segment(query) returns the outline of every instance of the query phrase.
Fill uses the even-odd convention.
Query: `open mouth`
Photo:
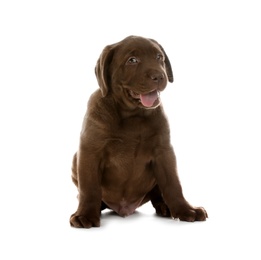
[[[160,97],[160,92],[158,90],[154,90],[149,92],[145,94],[139,94],[131,90],[128,90],[129,95],[134,99],[140,102],[143,106],[148,108],[153,107],[154,107],[160,104],[159,95]]]

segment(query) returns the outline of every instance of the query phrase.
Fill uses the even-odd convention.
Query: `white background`
[[[108,256],[117,259],[150,258],[157,259],[261,259],[260,238],[261,227],[260,220],[261,127],[260,123],[261,51],[261,9],[259,1],[222,1],[164,1],[146,0],[118,1],[114,0],[76,1],[21,1],[3,0],[0,4],[0,154],[1,161],[0,190],[0,217],[1,259],[90,259],[101,259]],[[102,215],[100,228],[85,230],[74,229],[69,226],[69,217],[77,208],[77,192],[70,179],[71,158],[77,149],[80,129],[88,97],[98,87],[94,73],[94,67],[103,47],[133,34],[153,38],[163,46],[172,64],[175,80],[161,96],[172,128],[172,141],[177,155],[179,172],[186,198],[193,205],[206,207],[210,218],[204,223],[187,223],[156,217],[150,202],[142,207],[132,216],[125,218],[106,212]]]

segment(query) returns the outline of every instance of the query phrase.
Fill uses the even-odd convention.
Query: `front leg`
[[[79,194],[78,196],[79,202],[77,211],[71,215],[70,220],[71,226],[79,228],[83,228],[100,227],[101,198],[101,181],[99,169],[99,163],[96,156],[88,150],[81,148],[77,154],[74,158],[73,167],[73,179],[78,188]]]
[[[169,148],[168,150],[159,154],[156,158],[154,165],[154,172],[157,183],[162,194],[163,199],[166,204],[167,205],[171,215],[174,218],[178,218],[183,221],[193,222],[194,221],[204,221],[208,217],[206,212],[204,208],[200,207],[194,207],[189,204],[185,199],[183,195],[182,188],[179,180],[177,171],[176,158],[173,149]]]

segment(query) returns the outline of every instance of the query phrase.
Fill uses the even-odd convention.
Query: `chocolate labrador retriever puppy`
[[[181,185],[178,176],[175,155],[170,140],[170,133],[169,126],[160,101],[160,92],[164,90],[168,81],[173,83],[173,76],[170,62],[163,48],[155,40],[134,36],[130,36],[119,42],[105,47],[98,60],[95,71],[100,89],[93,93],[88,102],[88,108],[84,120],[80,138],[79,151],[74,155],[72,170],[72,179],[79,192],[78,198],[79,202],[77,211],[71,216],[70,221],[71,226],[81,228],[100,227],[100,220],[101,210],[108,208],[114,211],[121,216],[127,216],[131,214],[140,206],[150,200],[158,215],[166,217],[178,218],[184,221],[203,221],[208,217],[204,208],[191,206],[184,198]]]

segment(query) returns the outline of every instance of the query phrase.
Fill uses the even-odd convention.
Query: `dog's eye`
[[[157,60],[162,61],[164,60],[162,59],[164,59],[162,54],[158,53],[156,57]]]
[[[135,57],[131,57],[127,60],[126,64],[134,65],[138,63],[138,59]]]

